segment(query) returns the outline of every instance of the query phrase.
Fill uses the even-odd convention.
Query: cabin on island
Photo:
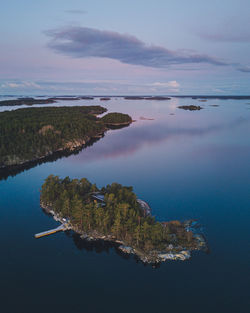
[[[102,206],[104,206],[106,205],[105,200],[105,195],[99,192],[95,192],[91,194],[92,199]],[[143,201],[145,200],[137,199],[137,201],[144,212],[144,216],[151,215],[151,209],[147,202]]]
[[[95,200],[93,201],[98,201],[96,202],[102,206],[105,206],[106,202],[105,204],[104,197],[104,195],[98,192],[96,192],[92,194],[91,197]]]

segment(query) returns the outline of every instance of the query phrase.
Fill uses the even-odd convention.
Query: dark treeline
[[[204,109],[200,106],[194,105],[181,105],[183,106],[178,106],[179,110],[180,109],[191,111],[194,111]]]
[[[57,176],[50,175],[45,181],[42,187],[41,194],[41,202],[42,206],[51,208],[65,218],[69,218],[72,224],[79,230],[88,234],[96,232],[100,235],[112,235],[115,239],[120,240],[131,246],[144,251],[160,250],[164,251],[170,243],[177,245],[193,246],[195,244],[193,238],[192,233],[186,231],[182,223],[175,221],[162,223],[158,222],[151,215],[147,215],[138,202],[132,187],[125,187],[117,183],[114,183],[99,190],[95,184],[91,184],[86,178],[72,180],[68,177],[61,179]],[[100,192],[104,197],[104,203],[98,203],[93,197],[94,192]]]
[[[49,104],[57,102],[53,98],[43,99],[36,99],[32,98],[28,97],[30,98],[21,98],[10,100],[4,100],[0,101],[0,106],[11,106],[26,105],[43,104]]]
[[[115,112],[113,113],[109,113],[107,114],[103,117],[101,119],[104,123],[109,124],[128,124],[132,122],[132,118],[127,114],[123,114]]]
[[[6,180],[9,176],[14,177],[20,173],[21,173],[35,167],[44,163],[54,162],[55,161],[62,158],[67,157],[73,154],[76,155],[81,151],[81,147],[78,148],[80,149],[76,149],[73,151],[65,150],[56,152],[41,159],[39,159],[25,163],[21,165],[17,165],[9,166],[6,168],[0,168],[0,180]],[[90,147],[102,138],[98,136],[97,138],[94,138],[89,141],[84,147]]]
[[[10,111],[0,112],[0,167],[15,165],[38,159],[45,156],[50,155],[56,151],[60,151],[68,148],[72,151],[75,146],[80,146],[92,138],[102,133],[108,128],[102,120],[95,115],[102,114],[108,110],[100,106],[77,106],[75,107],[54,107],[32,108],[21,109]],[[119,116],[124,114],[118,113],[117,118],[119,121]],[[116,118],[113,115],[113,122],[116,122]]]

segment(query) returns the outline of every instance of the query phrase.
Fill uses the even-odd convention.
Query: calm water
[[[37,166],[0,182],[0,313],[59,312],[86,313],[161,312],[238,313],[249,312],[250,214],[250,104],[245,100],[210,100],[204,103],[195,100],[174,98],[170,101],[128,101],[116,98],[101,104],[111,111],[127,112],[137,121],[127,128],[110,131],[99,141],[75,155]],[[57,223],[43,213],[39,206],[39,189],[45,178],[52,173],[59,176],[86,177],[99,186],[117,181],[125,185],[133,185],[136,193],[151,204],[155,216],[160,220],[197,218],[203,225],[209,243],[210,253],[194,253],[190,261],[171,261],[163,264],[157,269],[137,263],[132,257],[124,259],[113,247],[97,246],[87,246],[71,234],[60,233],[35,241],[33,234],[54,227]],[[200,104],[205,110],[191,112],[177,109],[181,104]],[[91,101],[73,101],[65,104],[100,104],[99,99]],[[143,120],[139,117],[150,118],[155,120]]]

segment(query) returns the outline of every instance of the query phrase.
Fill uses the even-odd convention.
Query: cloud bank
[[[150,87],[154,87],[150,90],[156,91],[159,91],[164,92],[162,91],[178,93],[180,90],[180,85],[177,81],[173,80],[175,81],[161,82],[155,82],[151,84],[149,84]]]
[[[152,84],[152,85],[156,87],[173,88],[179,88],[180,86],[180,84],[176,81],[170,81],[166,82],[156,82]]]
[[[226,43],[224,42],[231,43],[250,43],[250,32],[249,30],[250,26],[249,17],[247,18],[242,16],[240,19],[235,17],[226,17],[221,21],[217,21],[212,25],[208,26],[204,29],[200,28],[198,32],[196,32],[199,37],[206,40],[213,42]]]
[[[143,94],[147,95],[154,94],[156,95],[170,93],[178,93],[180,90],[180,84],[176,81],[171,81],[140,83],[126,81],[110,80],[100,80],[87,80],[76,82],[64,82],[38,81],[40,82],[32,81],[22,81],[18,80],[6,81],[0,82],[0,91],[5,92],[20,92],[27,91],[31,92],[39,91],[46,92],[46,94],[59,94],[63,93],[76,94],[83,94],[85,93],[94,95],[103,94],[114,94],[118,95],[125,94]]]
[[[8,89],[37,89],[41,89],[41,86],[38,84],[34,82],[27,81],[23,81],[21,82],[6,82],[1,85],[1,88]]]
[[[213,32],[209,33],[209,32],[200,33],[197,35],[203,39],[214,42],[222,42],[243,43],[249,43],[250,41],[250,32],[244,32],[230,31],[220,32],[216,31],[218,32]]]
[[[45,32],[51,39],[48,45],[51,49],[58,53],[76,58],[86,58],[93,57],[114,59],[126,64],[146,66],[156,68],[166,68],[171,65],[182,64],[208,63],[214,65],[228,65],[228,64],[213,57],[203,54],[199,54],[188,51],[173,51],[160,46],[148,45],[142,41],[133,36],[109,31],[103,31],[96,29],[84,27],[67,27],[67,28],[51,30]]]
[[[243,66],[237,69],[240,71],[246,73],[250,73],[250,66]]]

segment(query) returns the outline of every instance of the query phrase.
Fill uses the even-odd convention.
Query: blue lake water
[[[161,312],[244,313],[249,311],[250,217],[250,100],[209,100],[203,103],[197,100],[173,98],[169,101],[125,100],[118,98],[107,102],[94,101],[63,101],[57,105],[100,104],[108,108],[109,112],[116,111],[130,114],[136,121],[130,127],[107,132],[104,137],[78,154],[39,165],[0,182],[0,313],[58,312],[86,313]],[[124,258],[113,247],[86,245],[72,234],[60,233],[37,240],[32,237],[35,233],[52,228],[59,224],[43,213],[39,205],[39,190],[44,180],[50,174],[75,178],[86,177],[100,187],[115,181],[125,185],[132,185],[138,196],[150,203],[154,214],[159,220],[184,219],[196,218],[202,223],[209,245],[210,253],[196,252],[189,261],[168,261],[156,269],[136,262],[133,257]],[[198,111],[184,111],[176,107],[185,104],[201,105],[205,109]]]

